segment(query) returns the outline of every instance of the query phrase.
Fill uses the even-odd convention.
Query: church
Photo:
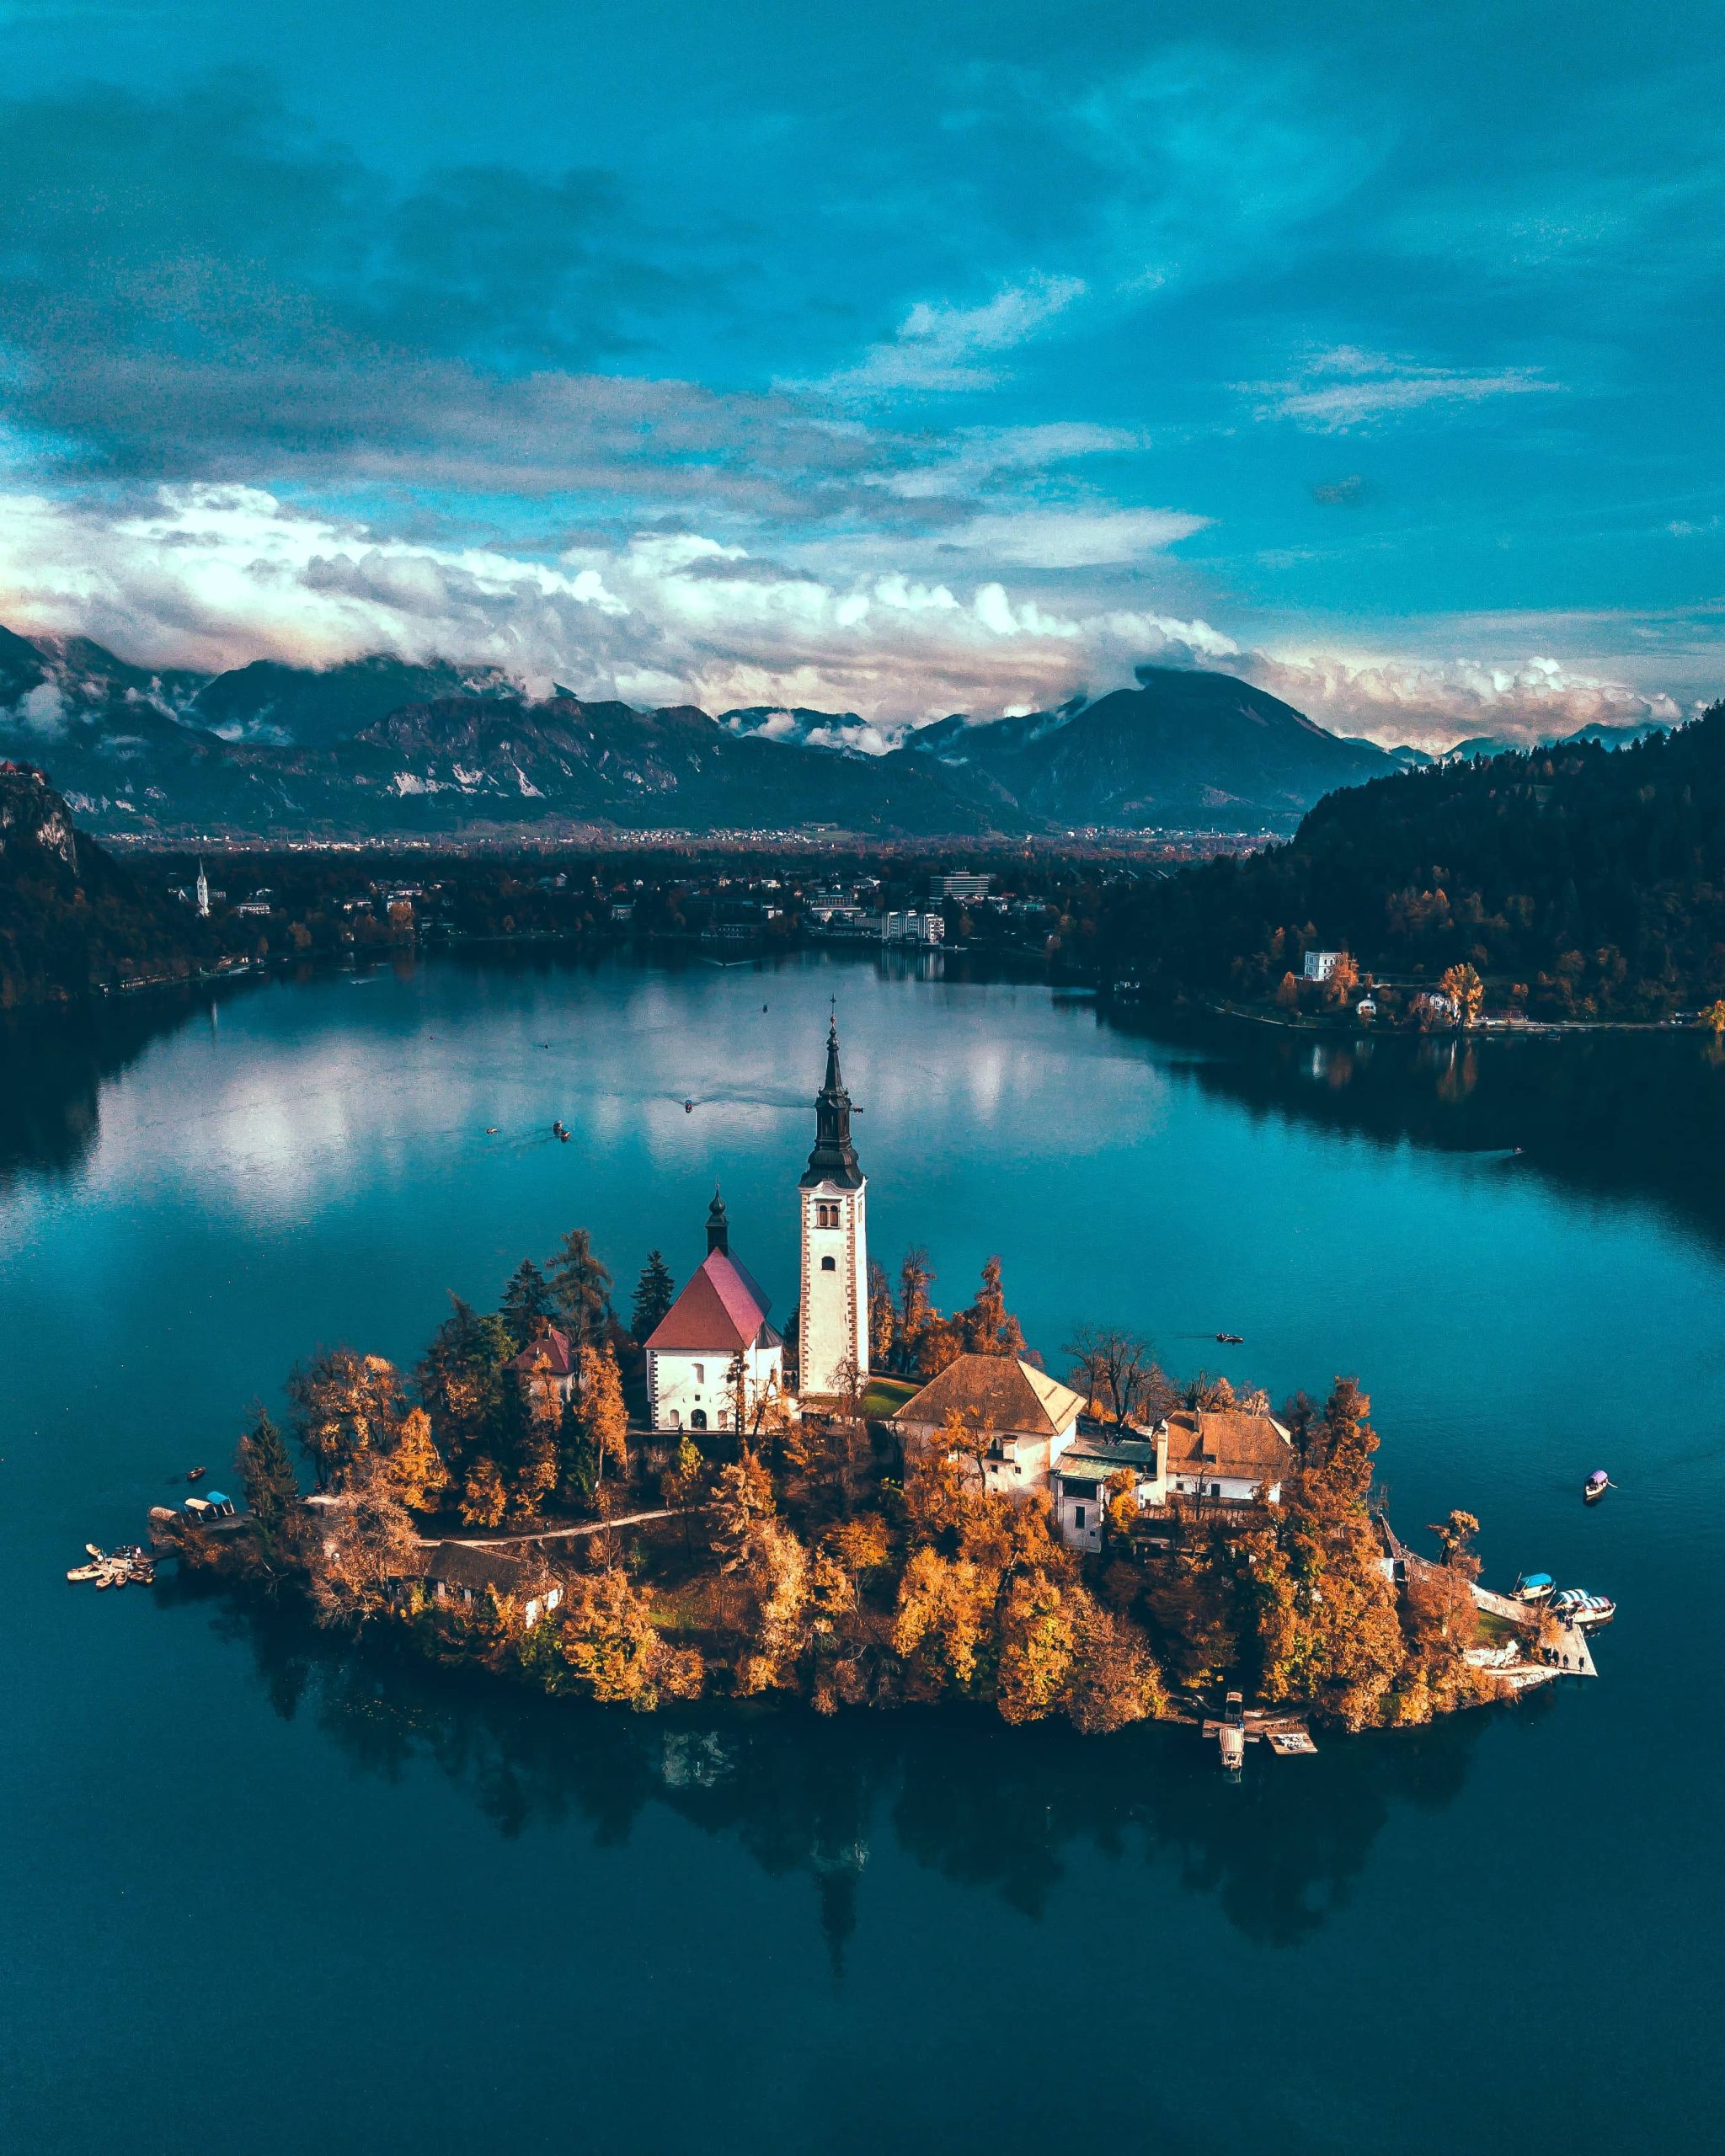
[[[815,1142],[798,1187],[800,1262],[797,1337],[799,1399],[805,1403],[837,1402],[863,1385],[868,1368],[866,1182],[850,1133],[852,1104],[843,1083],[836,1016],[828,1032],[825,1080],[815,1097]],[[715,1192],[707,1222],[708,1255],[645,1343],[650,1419],[655,1431],[730,1429],[734,1422],[736,1387],[740,1379],[746,1414],[768,1393],[785,1390],[783,1340],[769,1321],[770,1301],[732,1251],[723,1199]]]

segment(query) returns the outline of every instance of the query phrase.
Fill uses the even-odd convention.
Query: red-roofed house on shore
[[[740,1364],[747,1406],[752,1406],[766,1390],[782,1388],[782,1340],[766,1320],[771,1301],[729,1251],[726,1210],[716,1191],[708,1214],[707,1257],[644,1345],[651,1422],[656,1430],[726,1430],[734,1424],[734,1369]]]
[[[576,1353],[569,1337],[558,1329],[546,1324],[510,1364],[523,1394],[538,1408],[559,1407],[571,1398],[576,1390],[578,1373]]]

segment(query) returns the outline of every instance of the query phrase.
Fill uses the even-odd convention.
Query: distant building
[[[195,896],[196,910],[200,917],[208,918],[210,910],[210,889],[202,859],[199,862],[195,884]]]
[[[745,1407],[753,1407],[763,1392],[783,1386],[782,1340],[767,1321],[770,1300],[729,1251],[727,1217],[722,1199],[716,1191],[708,1215],[708,1255],[645,1343],[649,1417],[655,1430],[724,1430],[733,1427],[733,1369],[740,1364]]]
[[[256,894],[239,902],[233,910],[241,916],[268,918],[272,911],[272,902],[267,894]]]
[[[1326,983],[1331,979],[1340,959],[1345,954],[1337,950],[1309,950],[1305,953],[1303,965],[1303,978],[1309,982]]]
[[[992,879],[991,875],[961,872],[937,875],[931,879],[931,896],[961,900],[985,899],[989,895]]]
[[[611,920],[615,923],[624,924],[633,921],[634,909],[633,901],[617,901],[611,904],[610,910]]]
[[[889,910],[879,915],[879,935],[883,943],[931,947],[943,943],[946,927],[943,915],[937,911]]]
[[[1370,1022],[1375,1020],[1377,1015],[1378,1007],[1375,998],[1370,994],[1360,998],[1356,1006],[1356,1015],[1363,1022]]]
[[[900,1407],[891,1420],[908,1453],[930,1445],[955,1416],[977,1433],[990,1433],[992,1438],[982,1463],[984,1489],[990,1494],[1017,1497],[1049,1489],[1050,1470],[1072,1444],[1084,1401],[1080,1394],[1028,1363],[1013,1358],[970,1353],[959,1356]]]

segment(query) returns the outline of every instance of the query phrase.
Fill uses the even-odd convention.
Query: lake
[[[313,977],[0,1036],[0,1571],[7,1615],[0,1750],[0,2137],[20,2150],[279,2151],[1029,2151],[1097,2143],[1175,2151],[1611,2151],[1725,2144],[1717,2044],[1725,1855],[1711,1825],[1725,1760],[1710,1615],[1725,1487],[1725,1067],[1696,1039],[1330,1044],[1258,1028],[1167,1033],[1041,986],[851,961],[664,969],[543,957]],[[927,1243],[949,1309],[998,1252],[1012,1305],[1051,1366],[1082,1319],[1140,1326],[1178,1373],[1218,1368],[1279,1398],[1355,1372],[1372,1396],[1396,1519],[1408,1538],[1458,1503],[1480,1514],[1488,1583],[1536,1566],[1619,1599],[1597,1681],[1413,1732],[1321,1740],[1316,1759],[1249,1758],[1233,1789],[1193,1732],[1148,1727],[1101,1740],[930,1712],[820,1721],[798,1708],[705,1706],[656,1718],[542,1702],[328,1644],[174,1584],[116,1597],[63,1583],[84,1542],[129,1540],[190,1463],[222,1479],[247,1413],[312,1346],[344,1340],[410,1363],[453,1292],[489,1304],[515,1264],[584,1224],[628,1294],[649,1246],[687,1274],[718,1178],[740,1254],[786,1315],[829,998],[836,996],[876,1257]],[[1578,1493],[1596,1465],[1621,1487],[1593,1511]]]

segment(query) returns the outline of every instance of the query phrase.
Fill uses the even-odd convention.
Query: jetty
[[[1263,1741],[1278,1757],[1314,1756],[1318,1749],[1304,1718],[1297,1713],[1273,1709],[1246,1708],[1231,1694],[1222,1716],[1204,1719],[1200,1727],[1204,1738],[1216,1741],[1223,1771],[1234,1774],[1242,1770],[1246,1744]]]

